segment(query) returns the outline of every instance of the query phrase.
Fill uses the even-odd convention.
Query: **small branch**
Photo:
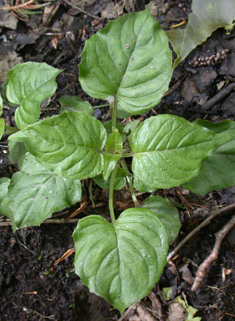
[[[17,9],[25,7],[35,2],[35,0],[30,0],[27,2],[23,3],[19,5],[13,6],[8,6],[8,7],[6,6],[2,8],[0,8],[1,11],[6,11],[17,10]]]
[[[62,1],[64,2],[73,8],[78,10],[85,14],[87,14],[87,15],[92,17],[93,18],[98,20],[102,20],[103,19],[97,16],[93,15],[77,6],[71,1],[72,2],[65,0]]]
[[[42,224],[71,224],[78,223],[79,221],[79,219],[55,219],[51,218],[53,219],[48,219],[41,223]],[[12,226],[12,224],[10,220],[11,219],[6,219],[5,221],[1,222],[0,223],[0,227],[5,226]]]
[[[170,252],[167,258],[167,261],[170,261],[184,244],[195,234],[202,228],[209,224],[212,219],[218,215],[228,212],[235,209],[235,203],[232,204],[227,206],[221,209],[214,212],[206,219],[200,224],[183,239],[176,247],[172,252]]]
[[[137,302],[128,308],[118,320],[119,321],[123,321],[128,318],[133,314],[133,311],[136,311],[138,304],[139,306],[140,301]]]
[[[202,106],[203,110],[207,110],[206,111],[213,107],[216,103],[225,97],[232,91],[235,89],[235,83],[232,83],[230,84],[218,93],[212,98],[204,104]]]
[[[216,260],[218,257],[219,252],[221,244],[224,238],[227,234],[235,225],[235,214],[230,221],[218,232],[215,234],[216,240],[214,247],[211,253],[198,268],[197,272],[196,273],[196,277],[192,286],[191,291],[196,291],[202,282],[206,275],[206,273],[212,262]]]

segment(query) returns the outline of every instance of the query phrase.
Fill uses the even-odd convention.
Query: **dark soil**
[[[80,280],[73,270],[73,254],[55,266],[55,261],[73,246],[72,233],[76,225],[69,222],[65,224],[43,224],[39,227],[23,229],[13,233],[10,226],[0,226],[0,320],[69,320],[92,321],[117,320],[121,317],[119,312],[111,307],[105,300],[91,293],[82,285]],[[90,101],[93,106],[101,103],[83,93],[78,81],[78,65],[85,40],[99,29],[105,26],[109,19],[115,18],[114,9],[108,10],[108,5],[118,4],[123,13],[143,10],[149,1],[91,1],[86,1],[85,11],[104,18],[100,22],[62,2],[54,16],[42,21],[42,15],[32,16],[29,21],[19,20],[15,30],[0,24],[0,58],[10,69],[18,62],[32,61],[45,62],[64,71],[57,77],[58,91],[51,100],[43,103],[41,118],[59,113],[59,97],[63,95],[75,95]],[[153,290],[161,304],[161,313],[152,320],[166,320],[169,313],[168,304],[162,297],[161,290],[166,287],[171,287],[175,290],[172,299],[182,294],[188,304],[198,309],[197,315],[204,321],[235,320],[235,230],[231,231],[222,243],[218,259],[212,264],[205,279],[197,292],[189,291],[198,266],[211,252],[215,241],[214,234],[229,220],[231,213],[227,215],[219,216],[192,238],[179,252],[171,264],[166,265],[159,283]],[[231,83],[235,81],[235,31],[228,37],[223,30],[218,30],[203,44],[197,47],[174,72],[170,88],[176,88],[154,109],[142,116],[146,118],[159,113],[168,113],[182,116],[191,121],[201,118],[216,122],[229,118],[235,120],[234,100],[234,91],[215,104],[208,110],[203,110],[203,104],[218,92],[218,86],[224,82]],[[235,191],[233,187],[219,192],[211,192],[203,198],[193,194],[185,195],[184,204],[187,210],[180,209],[182,228],[179,236],[172,248],[192,230],[215,208],[227,205],[235,202]],[[157,19],[165,29],[187,17],[191,7],[191,1],[161,1],[155,0]],[[93,185],[93,200],[98,206],[94,210],[90,203],[85,211],[76,216],[78,219],[89,213],[107,215],[107,192]],[[7,137],[3,136],[0,148],[0,177],[10,177],[18,169],[8,161]],[[224,49],[229,49],[228,53],[214,65],[197,67],[193,65],[194,58],[207,57]],[[124,190],[121,194],[116,192],[116,209],[118,213],[127,206],[130,198],[128,191]],[[7,125],[14,126],[14,110],[9,107],[2,112]],[[182,206],[182,198],[173,190],[158,192],[166,194],[172,200]],[[108,120],[108,109],[102,108],[95,111],[95,116],[102,121]],[[65,218],[81,205],[78,204],[71,209],[55,214],[60,218]],[[89,182],[84,183],[84,199],[88,199],[88,190]],[[3,68],[1,72],[0,85],[6,80]],[[150,307],[149,298],[144,298],[141,304]],[[0,0],[0,7],[5,2]],[[56,45],[51,44],[54,38]],[[194,204],[191,209],[187,205]],[[0,224],[6,219],[2,218]]]

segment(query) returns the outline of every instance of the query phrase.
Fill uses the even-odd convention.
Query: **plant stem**
[[[116,128],[117,112],[117,99],[115,96],[113,104],[111,105],[112,111],[111,115],[112,117],[112,125],[113,129]]]
[[[13,134],[19,131],[19,130],[20,129],[9,126],[5,126],[6,131],[5,129],[4,134]]]
[[[115,221],[116,223],[115,217],[113,205],[113,194],[114,190],[115,180],[117,173],[117,171],[119,167],[119,162],[117,162],[111,176],[110,186],[109,191],[109,204],[110,214],[112,222],[112,223],[115,227]]]
[[[110,106],[110,104],[102,104],[104,105],[93,106],[93,109],[101,108]]]
[[[138,201],[135,194],[134,189],[132,182],[132,181],[129,176],[126,176],[132,197],[133,201],[135,205],[135,207],[140,208],[141,206]],[[125,161],[126,160],[122,160],[121,163],[121,164],[123,168],[123,169],[129,173],[129,170]]]

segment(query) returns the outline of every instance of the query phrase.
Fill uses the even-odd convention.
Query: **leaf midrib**
[[[42,140],[43,142],[47,142],[60,145],[65,146],[71,146],[79,148],[79,147],[84,149],[96,152],[100,154],[101,152],[101,150],[100,149],[96,149],[80,145],[68,143],[67,142],[63,144],[62,142],[59,142],[48,139],[49,140],[43,139]],[[50,153],[49,151],[48,153]]]
[[[197,145],[201,145],[205,144],[208,145],[208,143],[213,142],[211,141],[209,142],[202,142],[187,146],[176,147],[174,148],[170,148],[158,150],[149,151],[141,152],[135,152],[134,151],[133,156],[137,155],[141,155],[154,153],[161,152],[167,152],[169,151],[183,149],[193,147]],[[216,146],[212,145],[208,150],[208,152],[211,148],[215,147],[216,149]]]
[[[21,101],[20,100],[19,106],[21,106],[23,101],[26,100],[27,100],[28,97],[34,92],[36,91],[34,90],[37,90],[41,87],[45,85],[52,80],[53,80],[54,77],[52,77],[44,83],[37,87],[35,88],[37,89],[32,90],[30,93],[25,96],[24,95]],[[38,100],[37,101],[38,103]]]
[[[133,54],[135,51],[136,47],[140,33],[141,33],[144,26],[144,24],[147,19],[147,15],[146,13],[145,19],[142,24],[140,31],[137,36],[134,48],[133,49],[132,53],[130,57],[124,72],[123,75],[122,79],[117,90],[115,96],[114,94],[115,98],[118,98],[119,94],[119,91],[121,87],[126,74],[130,63],[131,61],[132,56],[133,58]]]

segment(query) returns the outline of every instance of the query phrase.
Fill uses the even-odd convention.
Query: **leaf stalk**
[[[119,162],[117,162],[111,176],[110,186],[109,191],[109,204],[110,214],[112,222],[113,225],[115,226],[116,221],[115,216],[113,204],[113,196],[114,190],[115,180],[117,173],[117,171],[119,167]]]
[[[129,187],[133,201],[135,205],[135,207],[140,208],[141,206],[137,199],[135,194],[133,185],[132,181],[129,176],[126,176],[126,178],[128,182]],[[126,163],[124,159],[123,161],[122,159],[121,164],[123,168],[123,169],[129,173],[130,173]]]

